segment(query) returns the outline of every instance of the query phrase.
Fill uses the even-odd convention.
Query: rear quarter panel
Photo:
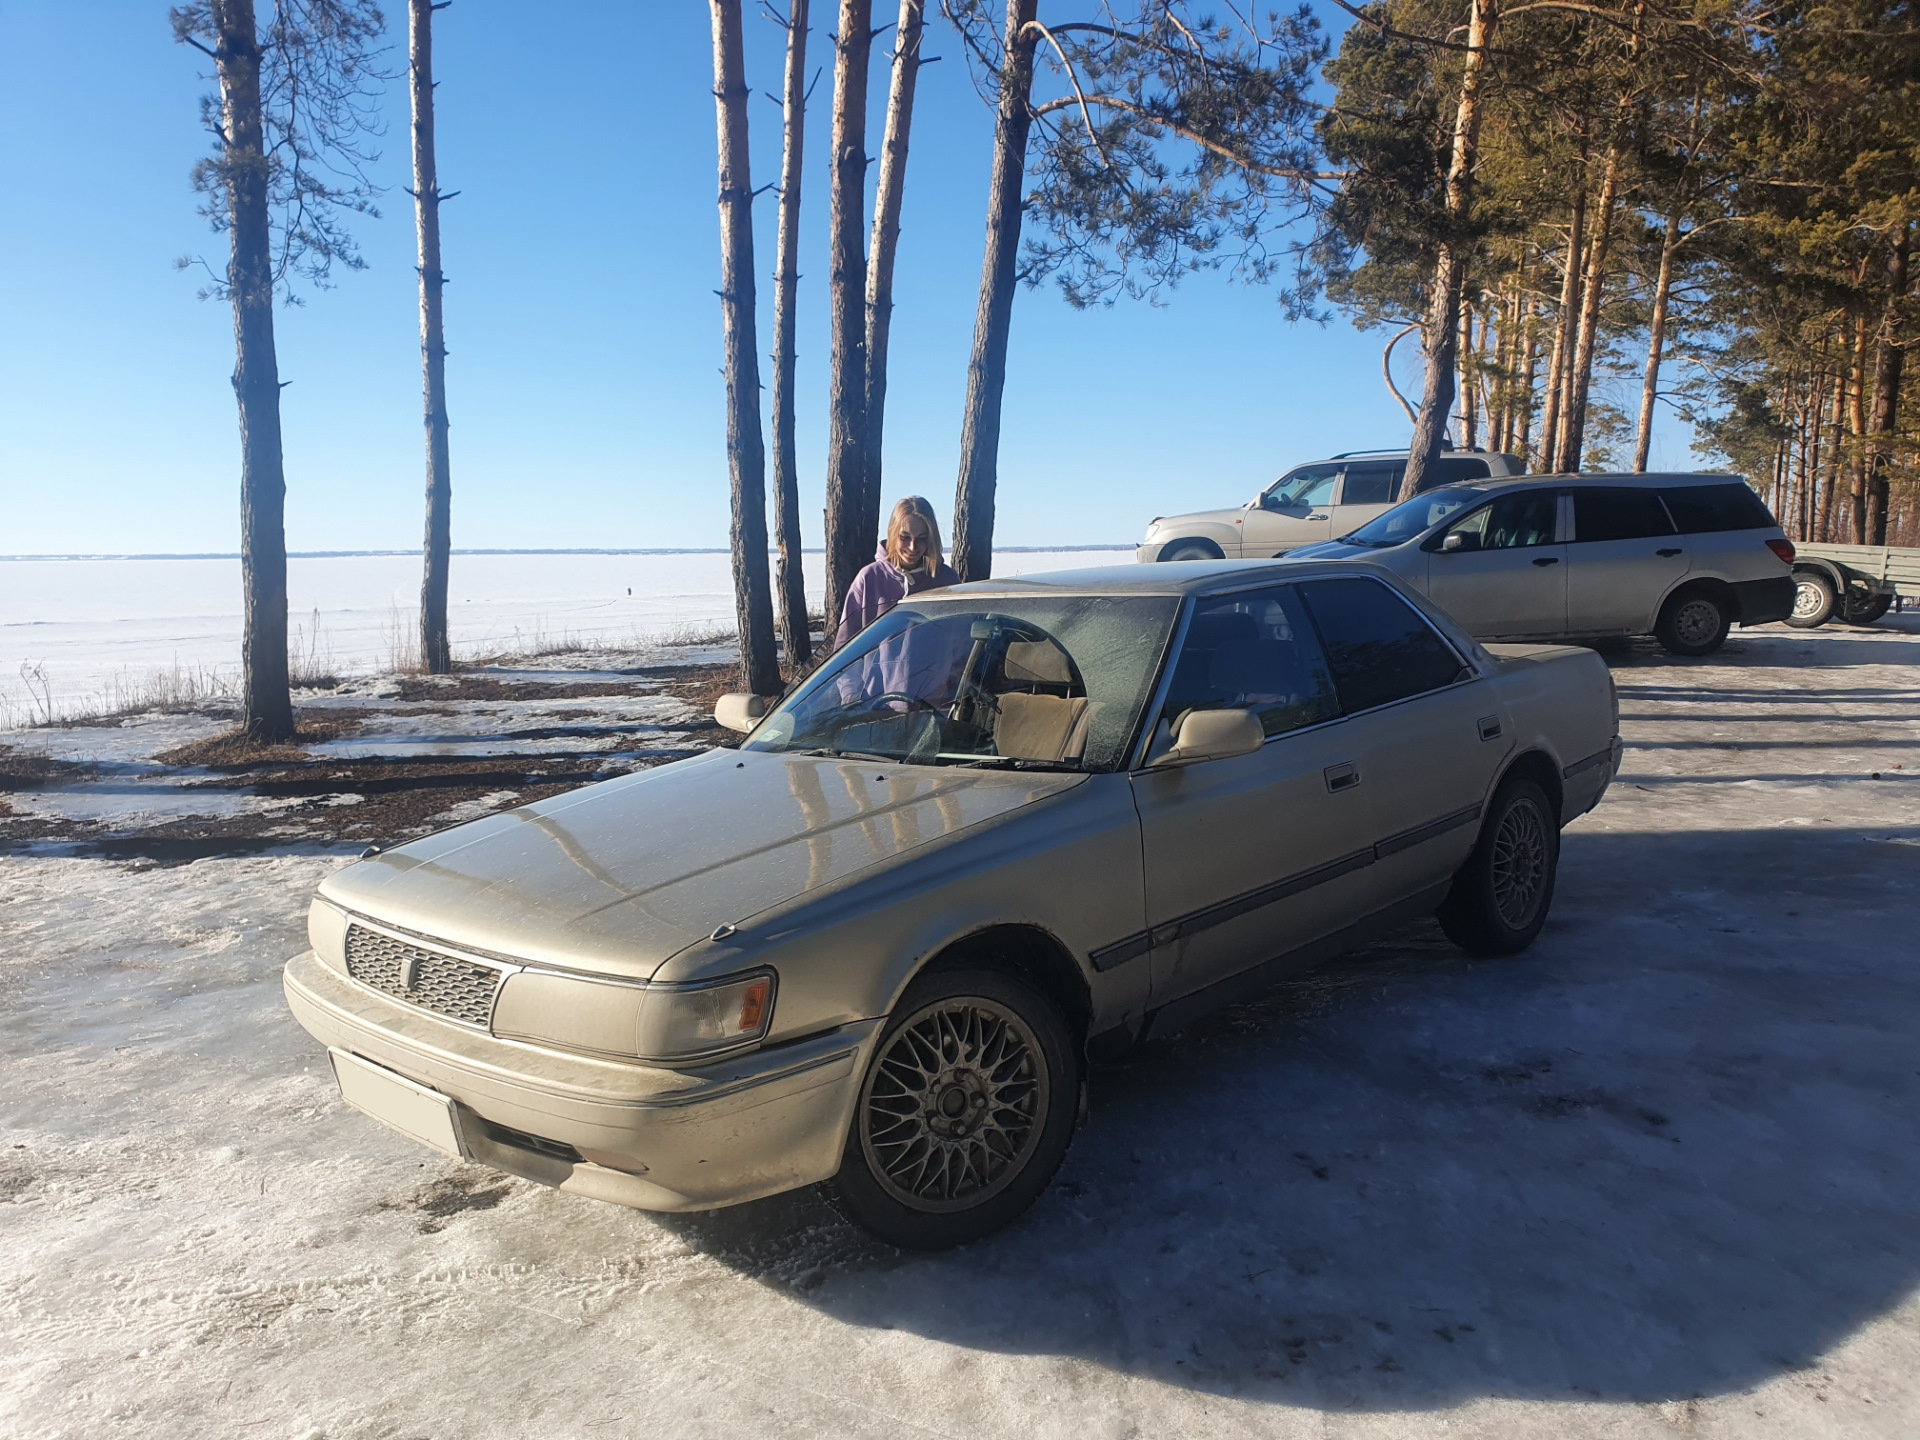
[[[1536,751],[1545,755],[1561,778],[1563,796],[1561,820],[1563,824],[1592,806],[1597,791],[1612,780],[1611,755],[1614,733],[1611,679],[1602,657],[1586,648],[1565,646],[1489,645],[1483,647],[1499,662],[1493,682],[1507,708],[1513,728],[1513,757]],[[1605,755],[1606,761],[1592,764],[1594,757]]]

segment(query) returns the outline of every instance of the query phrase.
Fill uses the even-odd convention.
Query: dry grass
[[[230,730],[155,754],[154,760],[163,765],[228,770],[247,769],[263,765],[295,763],[307,760],[306,746],[334,739],[359,729],[369,711],[330,710],[322,712],[296,712],[296,735],[291,741],[267,744],[254,740],[241,729]]]
[[[94,773],[94,767],[74,762],[57,760],[41,752],[0,744],[0,792],[31,790],[62,782],[87,778]]]

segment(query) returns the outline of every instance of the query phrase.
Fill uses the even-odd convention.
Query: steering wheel
[[[899,692],[886,692],[872,700],[867,708],[870,712],[879,710],[889,702],[897,701],[903,704],[907,713],[926,712],[934,712],[938,708],[924,699]]]

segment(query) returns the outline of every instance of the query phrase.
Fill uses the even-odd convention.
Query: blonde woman
[[[835,649],[844,645],[907,596],[959,583],[957,573],[943,561],[940,531],[929,502],[915,495],[898,501],[889,518],[884,542],[878,547],[875,561],[861,570],[848,590],[841,622],[834,637]]]

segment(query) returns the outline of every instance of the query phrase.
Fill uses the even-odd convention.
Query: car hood
[[[405,931],[502,957],[646,979],[668,958],[716,930],[861,873],[1072,787],[1086,777],[1067,773],[1001,773],[731,750],[716,751],[508,811],[376,854],[333,875],[320,886],[322,899]]]
[[[1287,552],[1287,558],[1292,559],[1320,558],[1350,560],[1367,560],[1384,555],[1385,550],[1367,546],[1352,545],[1336,540],[1295,547]]]

